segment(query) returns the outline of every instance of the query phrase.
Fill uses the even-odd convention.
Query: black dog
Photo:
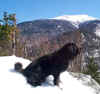
[[[69,63],[69,61],[74,59],[80,52],[80,50],[75,43],[69,43],[67,44],[59,50],[58,51],[53,53],[49,55],[44,55],[46,56],[41,57],[27,66],[25,69],[22,69],[22,67],[20,63],[16,63],[15,65],[15,69],[20,72],[27,78],[27,82],[33,86],[41,85],[41,83],[45,81],[45,80],[48,75],[53,75],[54,77],[54,84],[57,85],[58,85],[59,76],[61,72],[65,71],[68,67]]]

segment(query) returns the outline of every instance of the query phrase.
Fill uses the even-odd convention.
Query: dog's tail
[[[20,72],[24,71],[23,70],[23,65],[19,62],[17,62],[14,67],[15,71]]]

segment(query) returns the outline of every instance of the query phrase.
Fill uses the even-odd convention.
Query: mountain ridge
[[[42,56],[49,53],[53,52],[60,48],[65,44],[69,42],[74,42],[80,46],[81,44],[84,49],[83,53],[84,59],[83,61],[79,60],[80,59],[83,57],[81,55],[80,58],[76,59],[78,60],[77,64],[76,63],[72,63],[71,69],[74,69],[74,72],[77,71],[78,68],[80,72],[80,68],[81,64],[83,68],[85,66],[84,62],[87,63],[88,61],[88,56],[94,56],[95,58],[95,60],[99,66],[100,68],[100,62],[99,64],[100,58],[100,48],[99,50],[100,42],[100,20],[97,18],[91,17],[87,15],[75,15],[71,20],[76,17],[77,19],[74,19],[74,21],[63,20],[59,19],[59,20],[54,18],[50,19],[46,19],[38,20],[33,21],[25,22],[18,24],[18,26],[21,31],[21,37],[20,41],[23,49],[23,45],[22,44],[25,44],[23,51],[21,56],[27,57],[27,56],[32,58],[33,60],[33,57]],[[81,62],[82,64],[79,63]],[[78,19],[78,23],[77,22]],[[80,32],[77,32],[78,31]]]

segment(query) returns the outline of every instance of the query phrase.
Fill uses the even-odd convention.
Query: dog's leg
[[[59,77],[60,73],[56,73],[55,75],[54,73],[54,85],[59,85]]]

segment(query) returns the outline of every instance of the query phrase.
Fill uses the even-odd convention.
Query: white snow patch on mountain
[[[100,24],[98,24],[95,30],[96,32],[95,31],[96,36],[100,37]]]
[[[71,23],[77,27],[78,27],[79,24],[83,22],[91,20],[95,20],[99,18],[91,17],[93,16],[83,15],[66,15],[62,16],[59,16],[52,19],[63,20],[70,21]],[[100,20],[100,19],[99,19],[99,20]]]
[[[59,83],[60,88],[56,86],[53,85],[53,77],[51,77],[44,83],[42,85],[37,87],[33,87],[28,84],[27,83],[25,77],[19,73],[15,72],[14,69],[14,65],[17,61],[18,62],[24,63],[23,64],[25,68],[30,62],[30,61],[25,59],[13,56],[8,56],[4,57],[0,57],[0,94],[97,94],[94,91],[94,89],[84,85],[77,79],[70,75],[67,71],[61,74],[60,78],[61,82],[60,85]]]

